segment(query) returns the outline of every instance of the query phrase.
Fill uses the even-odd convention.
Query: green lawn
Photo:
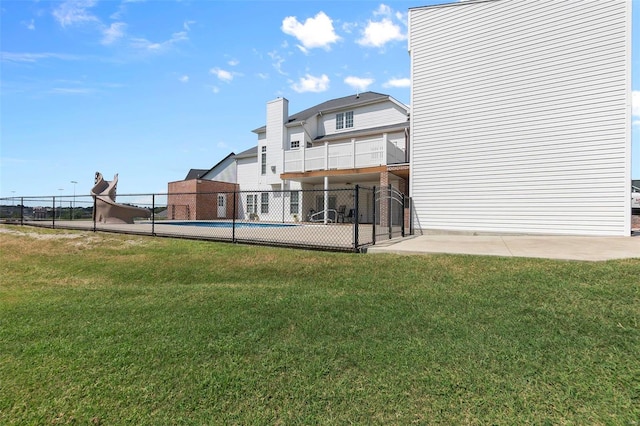
[[[436,255],[412,256],[341,254],[144,237],[1,226],[0,239],[0,424],[337,424],[514,424],[640,425],[640,259],[594,263],[489,257]]]

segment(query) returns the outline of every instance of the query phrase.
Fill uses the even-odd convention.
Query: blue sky
[[[266,102],[279,96],[288,98],[291,114],[326,100],[368,90],[389,94],[405,104],[410,101],[410,59],[407,52],[407,16],[408,8],[447,2],[438,0],[373,2],[369,1],[139,1],[45,1],[1,1],[0,6],[1,71],[0,80],[0,196],[73,194],[74,188],[77,194],[88,194],[97,170],[109,180],[118,172],[120,194],[167,192],[167,182],[184,179],[190,168],[210,168],[232,151],[238,153],[257,144],[252,130],[265,124]],[[632,175],[640,180],[640,60],[634,52],[633,63],[634,114]],[[640,22],[640,1],[634,0],[633,23]]]

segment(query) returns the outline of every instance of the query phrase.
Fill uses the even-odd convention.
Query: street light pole
[[[73,216],[75,211],[76,201],[76,187],[77,181],[71,180],[73,181],[69,182],[73,184],[73,205],[72,210],[70,215],[70,219],[73,220]]]

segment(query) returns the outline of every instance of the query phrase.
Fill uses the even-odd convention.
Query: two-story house
[[[294,114],[289,114],[288,99],[279,98],[267,103],[265,125],[253,130],[257,137],[257,145],[246,151],[229,156],[199,178],[234,183],[239,186],[238,217],[243,219],[255,216],[268,221],[282,221],[307,220],[313,212],[324,212],[325,208],[334,210],[344,205],[349,210],[354,207],[350,191],[328,191],[349,188],[358,185],[372,187],[392,187],[403,193],[408,193],[409,162],[409,108],[388,95],[372,92],[366,92],[327,101]],[[369,196],[361,200],[360,222],[371,222],[374,200]],[[315,215],[321,220],[325,217],[331,219],[331,215]]]

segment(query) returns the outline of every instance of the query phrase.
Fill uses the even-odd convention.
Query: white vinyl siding
[[[410,10],[410,43],[412,84],[411,149],[411,189],[419,225],[423,229],[463,231],[630,236],[630,3],[624,0],[566,1],[502,1],[462,3]]]
[[[361,106],[352,110],[353,114],[352,119],[353,127],[348,128],[336,129],[336,114],[324,114],[318,124],[318,135],[330,135],[337,132],[357,130],[380,127],[388,125],[396,124],[407,121],[407,116],[406,111],[401,108],[396,104],[390,101],[386,101],[373,104]],[[345,124],[347,119],[346,114],[343,113]]]
[[[230,157],[213,169],[209,171],[200,178],[203,179],[223,182],[236,183],[237,170],[236,165],[235,159],[231,155]]]
[[[240,184],[240,190],[244,190],[250,188],[252,189],[257,186],[258,180],[258,172],[259,168],[257,158],[256,156],[249,158],[237,159],[237,183]]]
[[[267,103],[267,119],[265,145],[267,148],[267,155],[266,168],[263,175],[260,178],[260,183],[267,184],[276,185],[281,183],[279,175],[282,171],[283,152],[288,146],[288,140],[285,140],[285,128],[284,124],[287,120],[288,116],[288,101],[282,97]]]

